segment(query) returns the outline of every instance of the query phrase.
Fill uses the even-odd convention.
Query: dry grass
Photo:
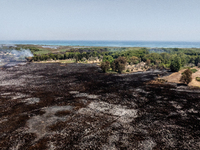
[[[36,61],[33,63],[75,63],[75,60],[71,60],[65,59],[67,60],[59,60],[45,61]]]

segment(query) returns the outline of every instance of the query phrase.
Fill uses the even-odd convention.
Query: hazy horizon
[[[27,0],[8,0],[4,1],[0,1],[0,41],[78,41],[146,41],[175,42],[173,41],[182,42],[200,42],[200,17],[199,0],[178,0],[174,1],[164,0],[122,0],[73,0],[75,1],[67,0],[33,0],[35,1]]]
[[[35,39],[36,40],[0,40],[2,42],[7,41],[7,42],[11,41],[9,42],[18,41],[89,41],[94,42],[92,41],[96,42],[95,41],[99,42],[97,41],[108,42],[185,42],[192,43],[190,42],[195,43],[199,43],[200,41],[200,40],[198,41],[191,41],[187,40],[189,41],[183,40],[172,40],[174,41],[170,40],[172,41],[167,40],[169,41],[165,40],[42,40],[44,39],[39,40]]]

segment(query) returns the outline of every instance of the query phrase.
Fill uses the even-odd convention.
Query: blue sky
[[[138,40],[147,41],[200,41],[200,0],[0,0],[0,40],[121,40],[140,41]]]

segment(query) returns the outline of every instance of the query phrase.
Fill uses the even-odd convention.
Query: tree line
[[[101,65],[104,72],[105,72],[111,68],[112,68],[113,71],[116,71],[115,67],[112,67],[116,65],[117,65],[119,56],[121,61],[123,58],[127,64],[128,63],[129,65],[136,64],[142,61],[147,63],[146,64],[146,65],[153,68],[167,68],[171,69],[171,71],[175,72],[180,70],[181,67],[188,66],[190,67],[195,66],[199,66],[200,68],[200,52],[199,55],[196,51],[174,48],[176,49],[166,49],[165,52],[159,53],[154,53],[156,52],[150,53],[147,49],[143,48],[143,49],[136,51],[125,51],[119,52],[109,53],[103,57],[103,61],[102,65]],[[107,66],[104,65],[109,65],[109,67]],[[119,73],[122,71],[118,71]],[[124,63],[119,63],[122,64]]]
[[[120,68],[121,64],[127,64],[131,65],[140,63],[141,61],[146,62],[146,64],[150,67],[170,68],[173,71],[177,71],[182,67],[186,65],[196,65],[196,66],[200,65],[200,54],[197,50],[185,49],[173,48],[175,49],[168,48],[170,49],[163,49],[158,51],[163,53],[156,53],[156,50],[153,51],[153,53],[146,48],[142,48],[138,50],[127,50],[126,48],[122,49],[119,51],[111,51],[110,52],[108,48],[94,48],[90,47],[92,48],[82,48],[72,49],[66,52],[62,53],[54,53],[42,54],[38,55],[34,54],[35,55],[31,58],[35,61],[53,60],[74,59],[78,62],[79,61],[80,62],[86,60],[98,59],[102,60],[102,62],[101,66],[107,68],[109,68],[104,70],[105,72],[111,68],[114,72],[115,71],[121,72],[119,68]],[[33,52],[37,51],[40,49],[34,48],[29,49]]]

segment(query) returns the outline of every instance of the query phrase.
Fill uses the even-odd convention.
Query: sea
[[[25,44],[42,45],[46,45],[65,46],[86,46],[105,47],[140,47],[157,48],[200,48],[200,42],[189,42],[185,41],[179,42],[181,41],[66,41],[50,40],[46,41],[42,40],[34,41],[29,41],[25,40],[27,41],[0,41],[0,44],[12,45],[17,44]]]

